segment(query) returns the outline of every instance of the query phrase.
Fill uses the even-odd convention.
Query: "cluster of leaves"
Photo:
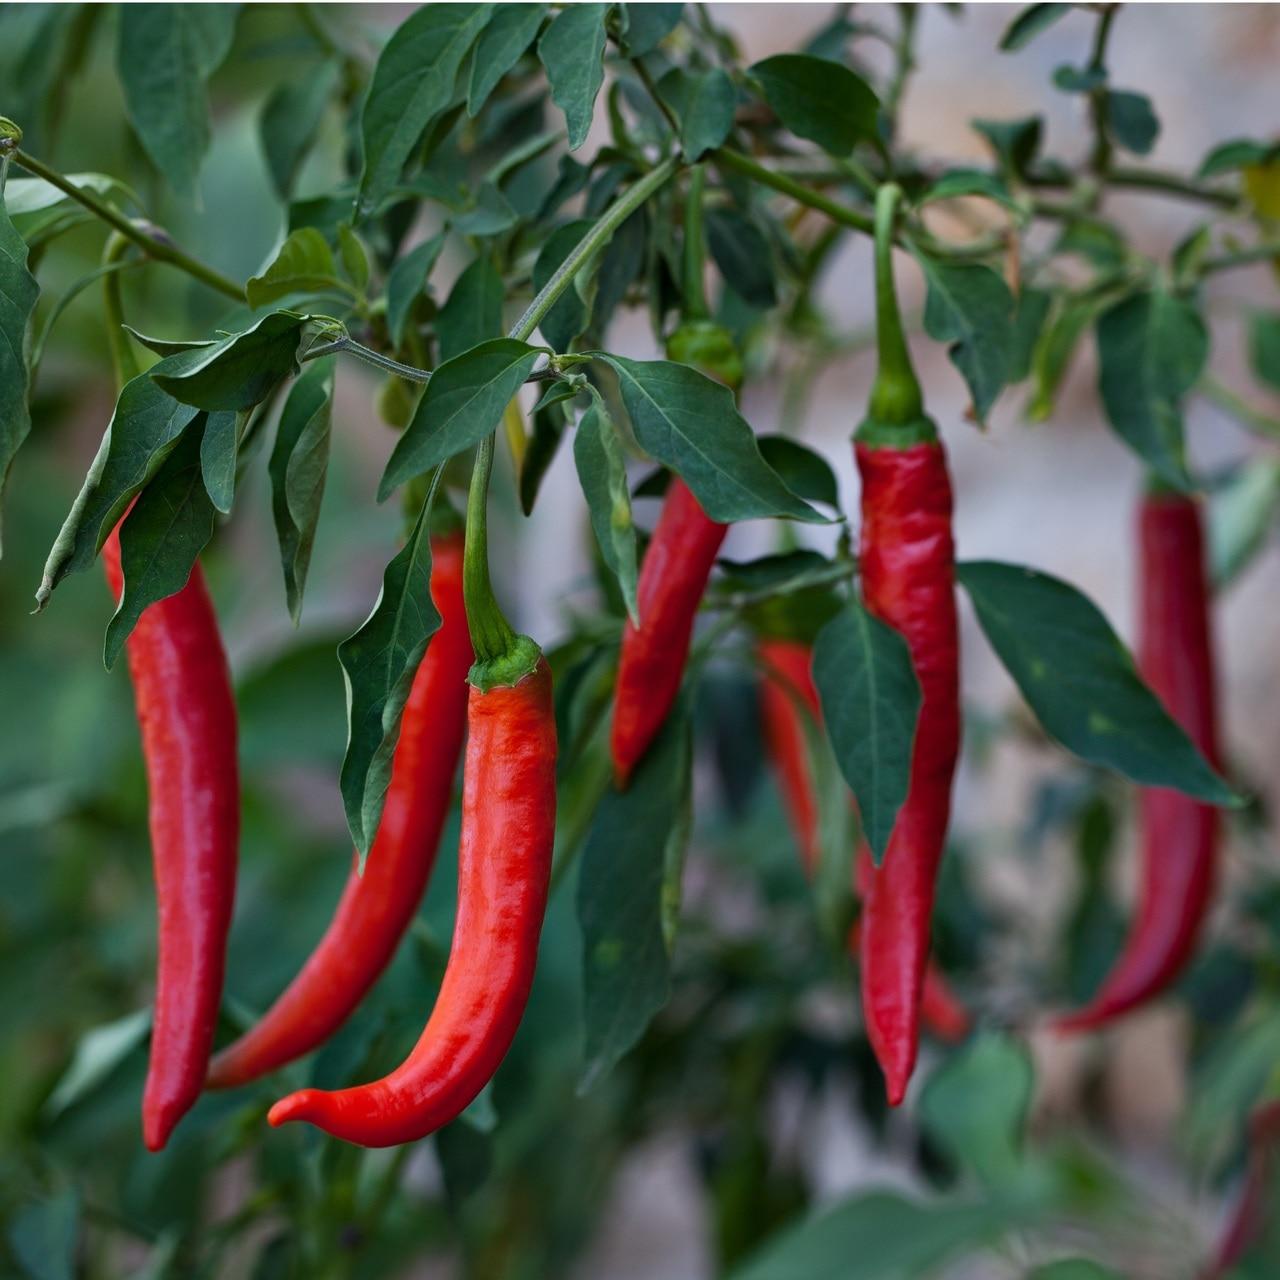
[[[430,537],[466,480],[469,451],[497,430],[508,440],[526,515],[560,446],[570,440],[601,567],[602,609],[552,655],[560,690],[563,794],[557,876],[577,857],[587,1082],[600,1081],[644,1036],[668,997],[691,788],[690,716],[707,652],[692,665],[689,694],[627,794],[609,792],[601,765],[610,665],[622,616],[635,614],[640,539],[630,508],[678,474],[716,521],[772,519],[844,525],[828,463],[792,438],[754,431],[725,387],[678,360],[638,360],[609,350],[610,324],[622,310],[645,307],[659,346],[708,310],[755,377],[796,362],[809,371],[849,349],[815,295],[840,238],[868,231],[875,187],[896,180],[907,197],[899,238],[925,279],[924,333],[946,346],[981,425],[1010,386],[1028,384],[1027,419],[1046,420],[1085,335],[1097,341],[1099,405],[1111,427],[1163,484],[1215,490],[1215,561],[1223,579],[1247,564],[1280,507],[1280,466],[1268,455],[1206,479],[1188,465],[1183,412],[1189,394],[1209,394],[1254,430],[1276,434],[1276,425],[1205,376],[1210,340],[1203,291],[1212,273],[1273,255],[1280,161],[1267,142],[1236,138],[1213,149],[1193,176],[1123,167],[1117,153],[1148,154],[1160,127],[1147,97],[1111,85],[1105,53],[1116,6],[1033,5],[1012,23],[1001,47],[1011,55],[1068,15],[1096,34],[1084,65],[1059,67],[1053,86],[1086,102],[1095,134],[1082,160],[1043,154],[1041,119],[972,122],[992,151],[987,167],[941,167],[895,144],[895,114],[910,67],[911,15],[894,37],[841,11],[801,49],[747,65],[711,10],[676,4],[427,5],[413,12],[369,58],[362,31],[305,5],[297,11],[300,72],[262,104],[258,138],[283,219],[281,243],[242,288],[136,219],[148,211],[136,191],[108,174],[42,175],[40,146],[56,125],[54,84],[73,83],[100,18],[95,6],[16,6],[7,20],[0,84],[20,58],[40,65],[24,98],[0,105],[23,124],[0,139],[7,170],[0,227],[0,482],[32,427],[27,392],[54,323],[83,286],[151,259],[186,271],[230,300],[216,330],[174,341],[131,332],[127,341],[159,358],[123,385],[100,448],[48,557],[37,600],[91,563],[118,522],[126,588],[105,635],[110,666],[146,605],[179,589],[235,500],[256,448],[275,430],[267,467],[289,613],[299,619],[328,473],[337,364],[358,359],[385,373],[378,407],[399,433],[377,493],[404,493],[409,530],[366,623],[338,648],[350,698],[341,795],[358,849],[372,842],[411,676],[440,620],[429,598]],[[863,610],[850,586],[856,571],[843,536],[833,555],[796,550],[724,568],[709,605],[733,627],[782,630],[812,640],[828,741],[814,731],[815,766],[831,781],[826,809],[844,815],[841,778],[856,796],[868,844],[880,856],[904,796],[919,694],[902,639]],[[1088,763],[1225,804],[1235,798],[1159,705],[1104,617],[1070,585],[1018,566],[983,562],[959,568],[982,628],[1046,733]],[[121,6],[116,65],[128,122],[156,173],[181,202],[195,195],[211,137],[206,86],[237,45],[238,6]],[[1163,263],[1144,258],[1105,215],[1111,189],[1169,191],[1212,215]],[[56,239],[102,216],[137,245],[40,311],[37,271]],[[1263,386],[1280,387],[1280,312],[1249,316],[1253,369]],[[848,885],[848,830],[825,821],[824,883]],[[979,230],[961,243],[941,237],[937,213],[962,209]],[[898,52],[889,77],[867,70],[866,45],[887,38]],[[956,1241],[1007,1230],[1024,1208],[1013,1196],[999,1225],[956,1227]],[[927,1238],[907,1227],[924,1253],[883,1263],[906,1275],[926,1264]],[[805,1268],[785,1254],[760,1276]],[[634,482],[639,455],[659,468]],[[870,1206],[865,1221],[908,1210]]]

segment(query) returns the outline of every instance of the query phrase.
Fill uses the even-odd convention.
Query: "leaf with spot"
[[[289,613],[297,624],[327,476],[332,412],[334,361],[331,357],[310,363],[293,385],[284,404],[268,468],[272,489],[272,509],[280,549]]]
[[[492,8],[489,4],[456,4],[434,3],[415,10],[391,36],[378,58],[362,111],[360,126],[363,145],[363,164],[358,202],[362,214],[376,208],[395,186],[408,159],[425,131],[450,105],[459,68],[489,19]]]
[[[212,537],[216,510],[206,490],[201,468],[201,447],[207,415],[201,414],[188,426],[174,448],[138,498],[121,526],[120,545],[124,586],[119,604],[107,627],[103,659],[108,669],[113,667],[129,635],[147,607],[178,592],[187,584],[199,554]]]
[[[401,483],[423,473],[478,442],[496,427],[505,408],[546,350],[509,338],[500,338],[483,343],[440,365],[434,372],[413,417],[392,452],[379,487],[379,500],[383,499]]]
[[[592,121],[595,99],[604,80],[603,58],[606,40],[606,21],[610,4],[577,3],[563,7],[543,33],[538,44],[538,54],[546,71],[553,101],[565,115],[570,150],[576,150],[586,139]]]
[[[347,690],[349,734],[340,777],[340,788],[350,830],[363,865],[381,818],[404,706],[416,673],[433,635],[442,623],[430,593],[431,557],[428,499],[405,546],[387,566],[378,600],[366,622],[337,648]]]
[[[637,439],[646,452],[682,476],[710,518],[724,523],[770,516],[784,516],[808,522],[826,522],[814,509],[791,492],[764,460],[752,430],[737,410],[732,391],[686,365],[665,361],[638,361],[605,353],[596,353],[617,375],[624,404]]]
[[[676,827],[689,781],[691,753],[689,719],[683,700],[672,711],[660,735],[637,768],[626,791],[609,790],[600,803],[583,853],[577,901],[583,944],[584,1071],[580,1088],[583,1092],[610,1070],[637,1041],[656,1012],[666,1003],[670,988],[670,952],[663,924],[663,891],[669,838]]]
[[[1028,567],[982,560],[957,566],[957,579],[969,594],[984,634],[1047,733],[1085,761],[1114,770],[1143,785],[1173,788],[1212,804],[1236,805],[1237,794],[1212,768],[1139,675],[1133,659],[1098,609],[1070,584]]]
[[[912,747],[922,698],[906,640],[889,626],[872,615],[858,601],[852,600],[819,632],[813,650],[813,674],[821,700],[823,717],[838,764],[857,801],[866,839],[875,861],[880,862],[909,787]]]

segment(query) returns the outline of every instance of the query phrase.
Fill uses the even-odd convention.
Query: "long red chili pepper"
[[[951,785],[959,749],[958,634],[954,587],[954,550],[951,530],[952,496],[944,451],[932,421],[927,418],[902,331],[892,279],[892,235],[898,188],[886,184],[877,197],[876,267],[879,368],[866,417],[855,437],[855,454],[862,481],[861,586],[867,608],[905,637],[923,695],[912,753],[908,793],[897,818],[880,868],[868,867],[862,917],[861,964],[864,1009],[871,1045],[885,1073],[890,1106],[902,1102],[918,1049],[918,1016],[926,968],[936,873],[943,852],[949,816]]]
[[[417,1140],[457,1117],[488,1082],[510,1046],[528,998],[547,897],[554,832],[556,736],[550,670],[542,659],[534,671],[515,685],[470,690],[459,864],[458,906],[452,947],[437,1002],[422,1036],[404,1064],[377,1082],[333,1092],[305,1088],[274,1104],[268,1116],[271,1125],[306,1119],[335,1136],[364,1146],[377,1147]]]
[[[149,817],[158,905],[158,969],[149,1065],[143,1100],[143,1138],[149,1151],[162,1149],[176,1124],[197,1099],[203,1086],[221,997],[227,936],[232,914],[239,833],[239,797],[235,708],[226,659],[202,572],[198,563],[182,590],[145,608],[126,644],[148,780]],[[123,588],[118,527],[102,549],[107,579],[118,601]]]
[[[1213,897],[1220,811],[1171,789],[1145,788],[1140,797],[1142,860],[1140,903],[1137,918],[1120,956],[1088,1006],[1056,1023],[1060,1030],[1095,1028],[1153,997],[1174,980],[1189,959]],[[1175,719],[1215,767],[1219,763],[1214,671],[1201,514],[1198,502],[1184,495],[1150,492],[1143,500],[1139,516],[1141,594],[1139,662],[1143,675]]]
[[[442,828],[449,812],[456,769],[465,731],[468,670],[473,658],[462,593],[463,538],[459,532],[432,538],[431,595],[443,619],[417,671],[405,708],[382,819],[362,875],[354,865],[330,926],[295,979],[253,1029],[215,1056],[209,1072],[208,1087],[221,1088],[242,1085],[315,1049],[345,1021],[388,964],[417,909],[433,865]]]
[[[1262,1240],[1272,1205],[1270,1201],[1276,1190],[1272,1185],[1275,1168],[1275,1148],[1280,1135],[1280,1102],[1270,1102],[1259,1107],[1251,1116],[1248,1128],[1248,1156],[1245,1177],[1235,1208],[1227,1222],[1213,1259],[1203,1276],[1203,1280],[1223,1280],[1254,1246]]]
[[[759,641],[759,653],[766,676],[762,686],[762,708],[766,740],[807,873],[815,875],[818,855],[817,811],[801,712],[795,699],[799,698],[816,720],[820,715],[820,702],[811,671],[811,647],[804,642],[770,638]],[[921,998],[921,1019],[940,1040],[954,1042],[966,1038],[972,1021],[933,960],[928,961]],[[849,940],[851,950],[859,950],[860,926],[856,923]],[[859,862],[859,878],[865,880],[870,861]]]

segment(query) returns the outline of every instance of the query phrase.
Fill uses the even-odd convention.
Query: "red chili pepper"
[[[358,873],[358,856],[330,925],[297,977],[253,1028],[214,1057],[207,1087],[220,1088],[239,1086],[308,1053],[328,1038],[348,1017],[385,968],[416,911],[434,862],[441,831],[450,809],[455,773],[465,730],[468,670],[473,659],[462,592],[463,539],[460,532],[432,539],[431,593],[442,619],[415,676],[405,707],[382,819],[363,874]]]
[[[610,744],[618,786],[625,787],[633,770],[661,728],[679,692],[698,607],[728,526],[711,521],[683,481],[673,476],[656,528],[645,554],[637,586],[640,626],[627,622],[622,642]]]
[[[1122,952],[1090,1004],[1056,1023],[1061,1031],[1094,1028],[1151,999],[1176,978],[1189,959],[1212,900],[1217,858],[1219,810],[1170,789],[1144,788],[1139,799],[1142,858],[1140,903],[1137,918]],[[1139,513],[1141,595],[1139,669],[1169,711],[1214,766],[1218,764],[1215,685],[1203,536],[1199,503],[1184,495],[1152,492],[1145,497]]]
[[[952,781],[959,750],[958,632],[954,588],[954,551],[951,528],[952,497],[944,450],[925,409],[901,326],[892,276],[892,239],[899,189],[888,183],[878,193],[876,208],[876,272],[879,367],[866,416],[855,437],[855,455],[862,480],[861,587],[867,608],[906,639],[922,695],[912,753],[908,793],[895,822],[880,868],[866,867],[861,943],[863,1003],[870,1041],[885,1074],[890,1106],[902,1101],[917,1057],[920,1003],[925,982],[936,874],[945,845]]]
[[[126,644],[126,654],[134,691],[148,781],[150,828],[158,906],[158,968],[149,1065],[143,1100],[143,1138],[148,1150],[161,1150],[176,1124],[198,1098],[204,1082],[221,997],[227,936],[233,908],[239,829],[239,798],[235,704],[217,622],[198,563],[182,590],[145,608]],[[123,588],[118,527],[102,549],[108,583],[118,601]]]
[[[529,996],[547,897],[554,835],[556,734],[550,670],[542,658],[533,671],[514,685],[470,690],[459,862],[458,908],[451,951],[437,1001],[424,1032],[405,1063],[380,1081],[338,1091],[303,1089],[274,1104],[267,1119],[276,1126],[291,1120],[307,1120],[335,1136],[364,1146],[379,1147],[417,1140],[457,1117],[491,1078],[511,1044]]]
[[[758,649],[767,676],[762,687],[762,706],[766,739],[807,874],[815,875],[818,856],[817,812],[798,697],[816,720],[820,715],[820,702],[811,672],[811,646],[790,640],[762,639]],[[940,1040],[952,1042],[966,1038],[972,1024],[968,1013],[951,990],[941,970],[930,960],[926,969],[921,999],[921,1019]],[[859,861],[860,889],[865,891],[871,866],[868,858]],[[859,951],[860,927],[856,922],[849,939],[850,950]]]
[[[1250,1118],[1248,1156],[1245,1178],[1236,1206],[1227,1223],[1213,1261],[1204,1273],[1203,1280],[1220,1280],[1228,1275],[1249,1250],[1261,1241],[1268,1219],[1269,1201],[1274,1191],[1271,1185],[1275,1166],[1275,1146],[1280,1134],[1280,1102],[1270,1102],[1258,1108]]]

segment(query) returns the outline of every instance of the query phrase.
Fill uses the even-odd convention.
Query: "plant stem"
[[[345,352],[370,365],[395,374],[409,381],[424,384],[430,380],[433,373],[396,360],[361,344],[347,334],[332,341],[315,345],[307,349],[299,358],[300,364],[339,352]]]
[[[874,233],[874,217],[836,201],[780,172],[771,170],[744,154],[728,147],[719,147],[709,154],[719,168],[740,174],[825,214],[836,222],[869,235]]]
[[[875,283],[878,366],[869,401],[868,413],[870,418],[881,424],[912,424],[923,416],[923,396],[912,365],[904,334],[895,289],[892,260],[895,221],[901,190],[896,184],[884,184],[877,195],[875,226]]]
[[[889,132],[888,142],[891,146],[897,135],[899,110],[908,78],[915,67],[914,50],[914,37],[918,12],[916,6],[910,3],[898,3],[897,10],[900,26],[899,36],[894,45],[895,64],[893,75],[885,94],[884,110]]]
[[[1257,409],[1236,392],[1212,375],[1205,375],[1196,388],[1208,401],[1228,413],[1253,433],[1271,440],[1280,439],[1280,419],[1273,418]]]
[[[1087,70],[1104,75],[1103,82],[1089,92],[1091,120],[1094,132],[1094,143],[1088,166],[1101,182],[1107,181],[1112,154],[1112,149],[1107,129],[1107,97],[1108,91],[1105,79],[1105,61],[1106,49],[1113,23],[1120,7],[1118,3],[1109,3],[1102,7]]]
[[[228,277],[190,255],[168,240],[150,233],[137,225],[123,213],[90,191],[78,187],[60,174],[19,148],[12,152],[12,159],[23,168],[50,183],[114,228],[118,233],[137,244],[152,258],[174,266],[211,288],[238,302],[247,302],[244,288]]]
[[[117,396],[128,381],[138,376],[141,370],[125,329],[120,274],[119,270],[109,270],[103,281],[104,316]],[[113,232],[108,238],[104,248],[102,264],[105,270],[121,263],[131,247],[131,241],[119,232]]]
[[[1280,258],[1280,240],[1270,240],[1245,248],[1228,252],[1218,256],[1205,259],[1200,266],[1200,274],[1205,275],[1232,268]]]

